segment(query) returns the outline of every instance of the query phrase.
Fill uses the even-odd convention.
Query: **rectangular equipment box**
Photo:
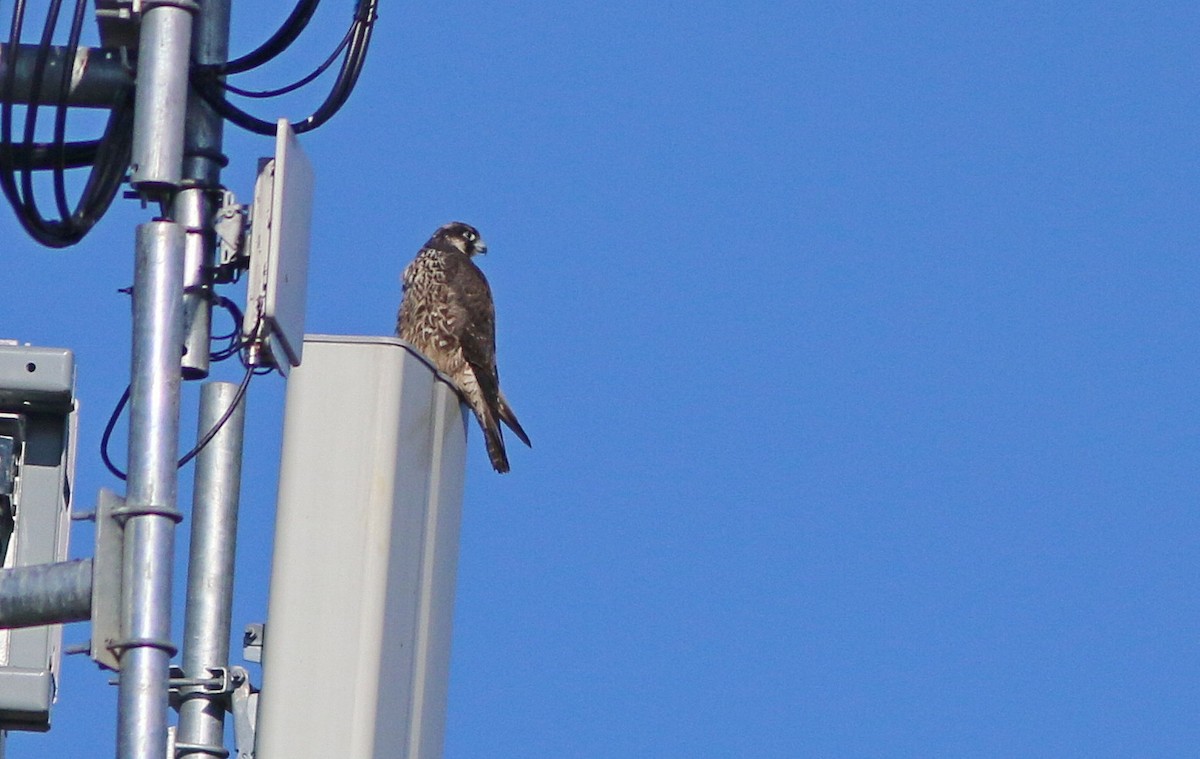
[[[73,482],[76,415],[74,405],[75,365],[71,350],[6,343],[0,345],[0,449],[4,475],[0,476],[1,532],[7,534],[2,541],[5,555],[0,558],[5,569],[65,561],[67,555]],[[42,731],[49,729],[51,707],[56,697],[61,653],[61,624],[0,631],[0,729]]]
[[[466,420],[458,395],[415,351],[396,338],[306,336],[302,363],[288,378],[276,529],[256,738],[257,759],[332,756],[348,759],[434,759],[442,755],[454,590],[465,464]]]

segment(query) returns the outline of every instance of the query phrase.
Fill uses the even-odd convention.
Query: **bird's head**
[[[487,246],[477,230],[473,227],[462,222],[451,222],[440,227],[429,240],[428,246],[448,250],[456,250],[470,257],[479,254],[486,254]]]

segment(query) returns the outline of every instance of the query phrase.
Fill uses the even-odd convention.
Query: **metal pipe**
[[[246,403],[243,399],[220,430],[197,456],[193,494],[191,537],[182,663],[185,678],[210,678],[214,667],[228,667],[237,519]],[[222,747],[224,740],[225,694],[206,692],[201,688],[183,689],[176,743],[208,747]],[[202,386],[198,428],[198,439],[209,431],[237,398],[238,385],[225,382],[212,382]],[[198,759],[212,756],[212,751],[183,751],[177,754],[182,759]]]
[[[120,60],[117,51],[99,48],[79,47],[68,86],[67,104],[74,107],[110,108],[122,101],[133,86],[133,79],[129,70]],[[0,80],[7,76],[7,65],[13,64],[16,68],[12,103],[28,104],[33,82],[34,65],[40,46],[31,44],[18,45],[13,62],[6,59],[7,47],[0,48]],[[39,90],[41,103],[55,103],[59,99],[62,81],[61,72],[67,61],[68,48],[56,46],[50,48]]]
[[[131,184],[145,196],[153,198],[164,197],[179,186],[182,177],[183,131],[185,121],[192,22],[195,3],[183,0],[167,3],[160,0],[155,4],[145,3],[141,19],[131,167]]]
[[[90,558],[65,562],[25,566],[0,571],[0,628],[6,629],[84,621],[91,617],[92,562]]]
[[[173,222],[155,221],[138,226],[133,301],[133,337],[130,406],[129,465],[126,505],[120,512],[126,518],[122,613],[121,670],[119,686],[117,756],[121,759],[163,759],[167,750],[167,683],[169,659],[174,650],[170,642],[172,566],[175,523],[180,519],[176,506],[176,463],[178,443],[180,387],[179,361],[182,342],[182,278],[183,228]]]
[[[185,133],[184,176],[205,188],[214,189],[219,186],[221,170],[227,162],[222,152],[224,119],[217,113],[194,91],[189,91],[187,124]],[[194,24],[192,43],[192,61],[201,66],[225,63],[227,59],[231,0],[204,0]]]
[[[177,194],[174,205],[176,219],[186,230],[184,262],[184,312],[185,334],[182,361],[183,379],[189,380],[206,378],[209,374],[210,354],[211,316],[212,311],[210,273],[214,258],[215,240],[212,227],[213,210],[204,190],[197,187],[188,187]]]
[[[208,376],[212,310],[212,271],[216,261],[216,241],[213,230],[213,221],[217,211],[217,202],[214,195],[220,184],[220,172],[226,162],[222,149],[224,120],[194,90],[189,90],[186,104],[187,115],[184,133],[183,173],[185,189],[176,197],[175,218],[186,226],[189,231],[185,264],[185,352],[182,363],[185,380],[202,379]],[[227,60],[230,8],[230,0],[204,0],[192,28],[192,59],[197,66],[222,64]]]

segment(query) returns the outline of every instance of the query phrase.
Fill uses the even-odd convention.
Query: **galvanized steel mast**
[[[204,681],[229,670],[228,655],[234,575],[234,558],[242,459],[245,404],[235,384],[207,383],[202,390],[197,439],[218,425],[231,404],[239,403],[212,440],[198,453],[194,481],[182,664],[185,681]],[[188,317],[182,370],[184,378],[200,378],[208,375],[213,283],[211,277],[217,253],[212,223],[217,210],[220,173],[225,161],[222,151],[223,119],[194,90],[189,96],[184,139],[184,185],[175,200],[176,217],[189,228],[185,254],[185,311]],[[229,693],[215,693],[211,688],[181,686],[180,714],[176,742],[177,758],[221,756],[224,749],[224,720]],[[197,66],[218,65],[227,61],[231,0],[203,0],[192,34],[192,60]]]
[[[229,18],[229,0],[157,0],[143,5],[140,30],[131,183],[145,200],[160,203],[167,218],[139,226],[135,283],[123,621],[127,639],[121,642],[117,759],[161,759],[168,754],[169,661],[175,650],[169,637],[175,524],[180,518],[176,502],[181,377],[200,378],[208,374],[211,272],[214,244],[211,223],[221,164],[222,119],[188,89],[191,63],[221,63],[226,59]],[[193,527],[193,556],[229,540],[215,555],[231,553],[236,513],[226,507],[236,503],[239,486],[242,414],[240,409],[198,463],[197,509],[208,517]],[[227,645],[206,646],[200,641],[229,639],[228,608],[233,576],[211,583],[213,572],[232,571],[232,560],[191,568],[206,580],[189,586],[189,604],[217,614],[189,614],[184,677],[204,677],[209,667],[226,666]],[[220,749],[224,704],[215,709],[186,706],[181,713],[180,744]],[[226,407],[213,411],[215,404],[233,397],[224,383],[205,390],[201,424],[214,423]],[[207,509],[210,501],[226,508]]]

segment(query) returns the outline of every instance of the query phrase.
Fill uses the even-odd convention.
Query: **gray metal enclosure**
[[[454,592],[465,463],[466,421],[460,400],[450,385],[402,341],[392,338],[310,335],[305,338],[303,364],[292,371],[288,381],[276,527],[256,742],[256,759],[334,756],[346,759],[434,759],[442,754]]]
[[[4,568],[48,566],[66,559],[69,532],[76,417],[74,405],[75,368],[74,355],[66,349],[0,344],[0,443],[8,443],[0,455],[0,498],[11,535],[4,538],[5,549],[0,555]],[[62,625],[53,624],[0,631],[0,723],[7,729],[48,730],[51,706],[56,696]],[[75,584],[81,588],[90,588],[90,565],[80,561],[75,564],[85,582]],[[45,593],[39,606],[54,606]],[[4,598],[6,609],[10,610],[16,599]]]

